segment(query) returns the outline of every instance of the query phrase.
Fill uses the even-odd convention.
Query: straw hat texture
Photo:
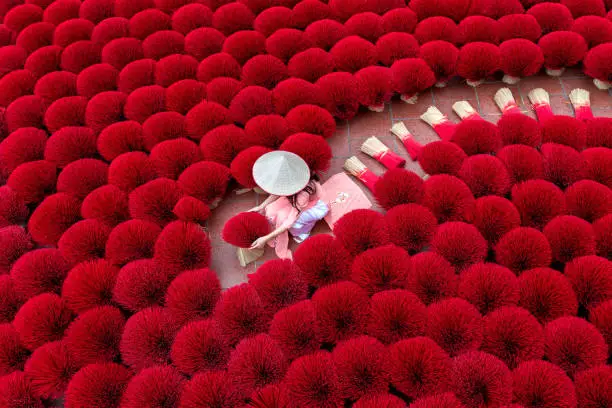
[[[295,194],[304,189],[310,180],[310,170],[306,162],[300,157],[293,153],[285,151],[274,151],[263,155],[256,161],[253,167],[253,177],[258,186],[267,193],[280,196],[289,196]]]

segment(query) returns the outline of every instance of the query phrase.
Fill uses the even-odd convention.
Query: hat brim
[[[263,155],[254,163],[253,170],[253,176],[254,180],[259,187],[266,192],[273,195],[284,196],[291,196],[303,190],[308,184],[310,180],[310,170],[306,162],[300,157],[293,153],[285,151],[274,151]]]

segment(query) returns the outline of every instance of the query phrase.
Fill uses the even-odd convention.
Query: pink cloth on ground
[[[368,209],[372,207],[372,203],[361,189],[346,173],[342,172],[334,175],[327,180],[323,185],[322,189],[321,200],[328,204],[330,210],[325,219],[331,229],[332,229],[337,220],[347,213],[357,209]]]
[[[298,193],[297,200],[297,208],[291,205],[287,197],[280,197],[265,208],[265,216],[270,222],[273,229],[284,228],[289,229],[297,220],[301,211],[305,211],[312,207],[317,203],[322,192],[321,186],[316,182],[316,192],[311,195],[304,191]],[[276,255],[282,259],[292,259],[292,254],[288,247],[289,245],[289,236],[287,230],[272,240],[268,241],[269,246],[275,248]]]

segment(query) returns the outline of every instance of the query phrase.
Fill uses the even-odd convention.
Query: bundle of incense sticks
[[[417,160],[422,150],[422,146],[414,140],[413,135],[409,132],[407,128],[403,122],[396,122],[389,131],[392,133],[402,142],[410,156],[413,161]]]
[[[379,178],[379,177],[366,167],[364,163],[360,161],[357,157],[353,156],[346,160],[344,164],[344,168],[347,172],[360,180],[370,191],[374,192],[374,187]]]
[[[502,114],[515,113],[521,113],[520,109],[513,95],[511,90],[508,88],[500,88],[494,96],[494,100],[496,104],[502,113]]]
[[[361,147],[362,152],[372,157],[389,169],[397,168],[405,166],[406,160],[392,151],[382,142],[376,137],[372,136],[363,143]]]
[[[455,102],[452,106],[453,111],[460,117],[462,121],[465,120],[482,120],[482,118],[477,111],[473,108],[469,102],[464,100]]]
[[[474,87],[478,87],[480,85],[484,83],[484,79],[476,80],[472,80],[466,79],[466,83],[470,86]]]
[[[590,99],[590,94],[588,90],[577,88],[570,91],[569,98],[574,110],[576,118],[583,121],[587,121],[594,118],[591,108]]]
[[[561,68],[556,69],[550,68],[545,68],[545,71],[547,75],[554,77],[558,77],[562,75],[565,71],[565,68],[563,67]]]
[[[452,122],[434,106],[430,106],[425,113],[420,116],[422,120],[429,124],[443,141],[450,141],[454,134],[456,125]]]
[[[379,113],[384,112],[384,108],[385,108],[384,104],[380,104],[382,105],[371,105],[367,106],[368,110]]]
[[[265,249],[259,249],[237,248],[237,257],[241,266],[244,267],[262,257],[264,253]]]
[[[502,79],[502,82],[509,85],[514,85],[520,82],[521,78],[520,77],[516,77],[506,74],[505,73]]]
[[[550,98],[548,92],[541,88],[532,89],[528,94],[529,99],[533,106],[537,117],[540,123],[554,115],[553,114],[550,104]]]
[[[412,94],[414,95],[409,96],[406,94],[402,94],[400,95],[400,99],[404,102],[408,104],[416,104],[418,101],[418,93]]]
[[[605,81],[595,78],[593,80],[594,85],[600,90],[606,90],[606,91],[612,88],[612,81]]]

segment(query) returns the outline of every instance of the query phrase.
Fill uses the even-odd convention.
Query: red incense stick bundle
[[[553,114],[550,104],[550,98],[548,92],[541,88],[536,88],[529,92],[528,95],[529,99],[533,106],[537,117],[540,123],[552,116]]]
[[[425,113],[420,116],[421,119],[434,129],[434,130],[443,141],[450,141],[454,135],[456,124],[450,121],[447,116],[443,114],[434,106],[430,106]]]
[[[222,231],[222,239],[226,242],[237,247],[237,255],[240,265],[244,267],[258,259],[263,255],[265,249],[249,249],[255,240],[266,235],[270,232],[270,226],[269,222],[264,215],[253,212],[244,212],[238,214],[227,221]]]
[[[254,212],[244,212],[236,215],[227,221],[222,231],[222,239],[229,244],[242,248],[249,248],[257,238],[267,235],[270,231],[270,225],[266,217],[261,214]]]
[[[396,122],[389,131],[398,137],[405,147],[410,156],[413,161],[416,161],[420,155],[422,147],[419,143],[415,141],[413,135],[409,132],[407,128],[403,122]]]
[[[344,168],[347,172],[360,180],[370,191],[374,192],[374,186],[378,180],[380,178],[364,165],[357,157],[353,156],[346,160],[344,164]]]
[[[596,46],[591,49],[584,58],[583,69],[585,74],[593,78],[593,82],[596,87],[601,90],[607,90],[612,88],[612,65],[610,62],[612,59],[612,43],[607,42]],[[608,12],[608,19],[612,19],[612,12]]]
[[[361,147],[362,152],[372,157],[389,169],[399,168],[405,166],[406,160],[398,155],[376,137],[372,136],[363,143]]]
[[[464,100],[455,102],[452,106],[453,111],[460,117],[462,121],[465,120],[482,120],[482,118],[477,111],[473,108],[469,102]]]
[[[576,88],[570,92],[569,97],[571,103],[574,109],[576,118],[583,121],[587,121],[594,118],[593,113],[591,109],[590,99],[590,95],[589,91],[580,88]]]
[[[501,88],[495,93],[494,98],[495,103],[503,114],[516,113],[522,113],[513,95],[511,90],[508,88]]]

